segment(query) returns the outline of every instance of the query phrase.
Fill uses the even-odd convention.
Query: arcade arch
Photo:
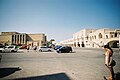
[[[111,40],[113,41],[109,41],[107,44],[112,48],[119,48],[119,41],[117,40]]]

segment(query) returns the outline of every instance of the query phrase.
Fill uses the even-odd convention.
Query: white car
[[[11,45],[9,46],[5,46],[5,50],[4,48],[5,52],[17,52],[18,50],[18,49],[15,45]]]
[[[4,47],[5,46],[0,46],[0,52],[5,52]]]
[[[40,52],[45,51],[43,52],[50,51],[52,50],[46,46],[43,46],[39,48],[39,49]]]

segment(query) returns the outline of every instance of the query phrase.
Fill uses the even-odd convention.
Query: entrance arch
[[[107,44],[112,48],[119,48],[119,41],[117,40],[112,40],[114,41],[109,41]]]

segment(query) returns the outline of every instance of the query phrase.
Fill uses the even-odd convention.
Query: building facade
[[[0,44],[7,45],[15,44],[16,45],[28,45],[37,46],[41,46],[46,45],[47,42],[45,34],[28,34],[24,33],[12,32],[1,32],[0,39]]]
[[[70,46],[74,46],[73,43],[73,38],[71,38],[60,42],[60,44],[64,46],[65,45]]]
[[[69,41],[69,43],[75,47],[92,47],[97,48],[98,46],[97,45],[92,42],[94,42],[101,45],[106,45],[107,43],[110,47],[117,48],[119,47],[119,42],[120,44],[119,40],[120,38],[119,37],[120,33],[120,29],[109,29],[106,28],[102,29],[84,29],[80,31],[73,34],[73,39],[72,37],[73,41],[72,39],[70,43]],[[70,39],[62,41],[61,40],[61,44],[63,44],[68,45],[68,41]]]

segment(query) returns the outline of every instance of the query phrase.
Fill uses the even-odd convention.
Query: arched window
[[[96,39],[96,36],[93,37]]]
[[[98,36],[100,38],[102,38],[102,34],[100,32]]]
[[[93,39],[94,39],[93,35],[92,38]]]
[[[87,41],[89,37],[87,35],[86,39],[87,37]]]
[[[108,39],[108,35],[106,35],[106,39]]]

